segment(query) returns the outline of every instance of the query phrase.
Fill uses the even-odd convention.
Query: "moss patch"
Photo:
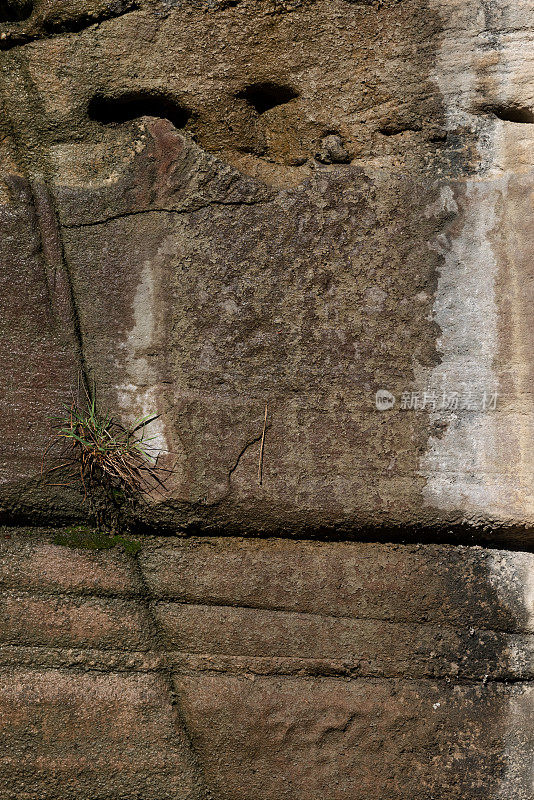
[[[95,529],[86,528],[81,527],[72,527],[63,529],[55,534],[53,540],[54,544],[75,548],[81,548],[95,550],[104,550],[111,549],[115,547],[122,547],[126,553],[133,555],[137,554],[140,550],[142,546],[140,542],[123,536],[106,534]]]

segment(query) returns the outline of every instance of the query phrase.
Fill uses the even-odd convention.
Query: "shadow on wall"
[[[0,0],[0,23],[9,22],[17,22],[25,20],[32,14],[33,8],[33,4],[32,0]]]

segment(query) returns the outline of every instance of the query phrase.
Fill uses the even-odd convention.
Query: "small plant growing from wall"
[[[56,443],[59,439],[61,463],[45,471],[49,473],[59,471],[67,475],[67,482],[51,485],[81,486],[90,513],[97,527],[115,533],[127,526],[128,511],[165,487],[165,479],[173,471],[158,465],[159,454],[154,457],[151,443],[155,437],[147,436],[147,428],[159,415],[148,415],[127,426],[114,418],[112,414],[98,410],[94,388],[92,393],[86,390],[64,408],[64,413],[55,418]]]

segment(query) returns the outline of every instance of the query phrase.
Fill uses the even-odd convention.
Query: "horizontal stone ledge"
[[[164,602],[152,603],[148,609],[144,603],[124,600],[62,596],[44,596],[7,592],[0,600],[0,644],[60,652],[120,653],[125,664],[131,653],[143,652],[206,654],[214,658],[260,660],[302,664],[328,663],[328,670],[343,674],[400,675],[506,680],[528,680],[534,676],[534,636],[431,623],[401,623],[375,619],[351,619],[311,613]],[[106,656],[98,655],[97,662],[107,664]]]
[[[294,612],[268,611],[230,607],[198,606],[165,603],[156,605],[155,614],[166,649],[178,648],[189,653],[207,653],[224,656],[314,660],[353,664],[356,671],[361,664],[364,674],[431,676],[461,676],[479,679],[489,675],[500,678],[527,679],[534,677],[534,636],[494,632],[483,630],[388,622],[377,620],[351,620]]]
[[[240,675],[176,674],[171,688],[166,675],[78,673],[63,670],[17,668],[0,671],[0,715],[10,723],[3,731],[0,758],[0,797],[4,800],[75,800],[101,797],[114,798],[139,797],[145,800],[190,800],[204,795],[191,791],[197,782],[187,741],[190,736],[212,796],[220,798],[278,800],[284,796],[284,785],[292,780],[299,789],[298,797],[365,800],[385,796],[388,780],[398,780],[397,800],[415,800],[420,779],[430,782],[440,797],[480,797],[481,787],[488,790],[505,753],[514,746],[514,758],[531,755],[529,736],[517,741],[509,711],[515,707],[531,714],[533,688],[523,684],[454,685],[441,681],[367,679],[352,681],[290,677],[256,677]],[[481,757],[482,761],[471,790],[469,780]]]
[[[499,673],[453,672],[440,671],[439,667],[418,670],[404,665],[381,665],[364,660],[351,660],[308,658],[260,657],[233,656],[172,652],[168,654],[167,662],[174,673],[190,674],[197,672],[233,674],[250,678],[259,677],[334,678],[353,680],[379,679],[388,680],[416,680],[425,682],[442,681],[450,685],[487,685],[492,683],[513,684],[517,683],[528,685],[534,680],[534,676],[514,676],[503,672]]]
[[[528,603],[534,578],[534,554],[441,545],[319,542],[272,539],[212,538],[139,538],[142,549],[137,559],[115,549],[100,551],[76,549],[52,543],[50,535],[12,534],[12,539],[0,541],[0,584],[5,590],[42,596],[69,596],[100,599],[103,609],[108,599],[138,601],[142,598],[158,601],[174,601],[192,606],[206,605],[323,615],[327,617],[433,625],[511,633],[534,632],[534,616]]]
[[[528,775],[532,757],[532,716],[534,687],[526,685],[453,686],[443,682],[396,680],[343,681],[264,677],[251,681],[238,675],[195,675],[174,678],[184,716],[214,795],[222,798],[276,800],[284,796],[287,785],[299,787],[293,797],[363,800],[391,797],[401,800],[500,797],[507,798],[530,797],[528,791],[523,795],[518,781],[504,793],[493,789],[508,760],[519,773]],[[517,718],[521,713],[527,726],[520,735],[517,731]]]
[[[315,542],[277,539],[205,538],[178,541],[167,539],[149,543],[138,556],[152,598],[172,599],[191,604],[225,605],[321,614],[358,619],[381,619],[394,622],[443,624],[515,632],[534,632],[534,618],[526,607],[526,593],[534,578],[534,554],[443,545]]]
[[[84,647],[102,649],[147,650],[151,648],[151,636],[150,621],[146,607],[139,602],[116,599],[89,597],[50,596],[6,591],[0,597],[0,643],[24,645],[47,645],[51,647]]]
[[[140,798],[144,800],[191,800],[199,795],[194,791],[197,779],[186,734],[177,723],[168,678],[157,674],[77,673],[54,669],[19,669],[0,670],[0,716],[5,722],[1,731],[0,770],[0,800],[72,800]]]
[[[398,680],[443,681],[450,685],[505,683],[503,684],[528,683],[534,680],[532,672],[502,668],[484,671],[485,664],[472,665],[458,670],[443,662],[431,661],[420,664],[373,660],[366,658],[343,659],[339,658],[256,657],[206,653],[193,653],[175,650],[164,652],[154,650],[150,652],[19,646],[4,645],[0,647],[0,669],[18,668],[57,669],[85,672],[118,673],[145,673],[160,672],[180,674],[212,673],[241,675],[253,679],[257,677],[337,678],[351,680],[379,679]]]
[[[529,603],[534,577],[534,554],[442,545],[404,545],[396,544],[293,541],[279,539],[255,540],[232,537],[139,539],[142,549],[137,560],[117,550],[90,551],[53,544],[49,535],[13,534],[11,539],[0,541],[0,583],[5,590],[44,596],[98,598],[102,610],[110,600],[138,602],[141,598],[195,605],[225,606],[263,611],[297,613],[352,620],[370,620],[516,633],[533,632],[534,620]],[[67,611],[63,631],[58,608],[56,612],[58,645],[101,646],[96,639],[63,638],[69,628]],[[29,613],[26,618],[29,626],[43,627],[40,619]],[[37,630],[32,632],[32,642],[52,642]],[[119,629],[123,623],[118,619],[114,623]]]
[[[43,646],[0,645],[0,668],[62,669],[111,673],[118,672],[150,672],[165,671],[167,667],[167,658],[156,651],[136,651],[106,650]]]
[[[50,541],[51,537],[45,537],[30,534],[15,534],[8,540],[0,541],[0,584],[5,587],[20,590],[28,590],[90,594],[103,594],[126,596],[139,593],[142,589],[140,577],[132,558],[116,549],[99,551],[78,549],[57,545]]]

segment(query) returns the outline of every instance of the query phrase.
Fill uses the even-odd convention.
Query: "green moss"
[[[140,542],[120,535],[112,535],[101,532],[95,529],[86,528],[82,526],[64,528],[55,534],[53,540],[54,544],[74,548],[79,548],[95,550],[105,550],[120,546],[127,553],[131,555],[137,554],[140,550],[142,546]]]

